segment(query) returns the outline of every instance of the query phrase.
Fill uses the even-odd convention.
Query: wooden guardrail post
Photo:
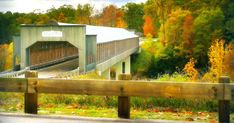
[[[30,85],[28,81],[27,83],[27,91],[24,95],[25,98],[23,99],[25,99],[24,104],[24,112],[27,113],[33,114],[37,114],[37,102],[38,100],[37,101],[38,94],[36,93],[34,93],[28,90],[30,90],[30,86],[29,88]],[[35,71],[27,71],[25,74],[25,78],[36,78],[38,77],[38,73]],[[36,84],[35,82],[34,84]]]
[[[125,118],[129,119],[130,117],[130,97],[124,96],[118,96],[118,117],[121,118]],[[121,74],[117,77],[120,77],[117,79],[122,80],[129,80],[131,79],[131,75],[129,74]]]
[[[219,83],[223,83],[222,97],[224,98],[220,99],[219,98],[219,102],[218,106],[219,104],[218,108],[219,107],[218,111],[219,113],[218,112],[219,116],[219,122],[222,123],[230,123],[230,99],[227,99],[228,93],[227,94],[227,89],[228,89],[226,85],[225,87],[225,84],[230,83],[230,78],[225,76],[223,76],[219,78]]]

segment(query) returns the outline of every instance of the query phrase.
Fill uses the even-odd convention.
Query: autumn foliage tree
[[[124,16],[124,14],[122,10],[118,10],[116,14],[116,27],[121,28],[126,28],[127,26],[123,18]]]
[[[2,71],[12,69],[13,59],[13,42],[9,44],[6,44],[0,45],[1,52],[0,53],[0,71]]]
[[[146,16],[145,19],[144,26],[143,27],[144,35],[147,36],[149,34],[153,36],[154,36],[154,29],[152,19],[150,16]]]
[[[169,17],[165,23],[165,25],[166,31],[161,26],[160,29],[159,37],[160,42],[166,46],[169,46],[176,50],[180,52],[184,50],[182,45],[188,43],[184,43],[183,44],[184,40],[187,42],[186,40],[190,40],[191,29],[187,29],[187,27],[192,28],[192,23],[187,21],[191,21],[189,19],[185,19],[192,14],[191,13],[191,12],[187,10],[178,9],[174,11],[169,15]],[[162,36],[164,32],[165,31],[165,36],[166,37]]]
[[[116,23],[116,17],[117,19],[116,15],[117,11],[117,7],[114,5],[110,5],[108,6],[103,9],[103,12],[101,18],[101,25],[106,26],[115,27]]]
[[[195,67],[196,60],[194,58],[190,58],[189,62],[186,64],[183,70],[190,78],[192,81],[196,81],[198,78],[199,73],[198,72]]]
[[[202,79],[205,81],[208,81],[217,82],[219,77],[223,75],[231,75],[233,70],[231,64],[232,66],[233,54],[233,49],[230,44],[230,46],[226,48],[224,46],[224,40],[215,40],[209,49],[208,57],[209,55],[210,68],[208,72],[204,75]],[[226,64],[225,62],[226,60]]]
[[[93,11],[93,7],[89,4],[85,4],[83,5],[79,4],[77,5],[76,14],[76,23],[83,24],[91,24],[91,15]]]
[[[225,50],[224,63],[224,67],[225,65],[224,70],[224,74],[230,76],[233,81],[234,79],[234,43],[230,44],[229,44]]]
[[[63,12],[60,12],[56,19],[58,22],[66,22],[66,18]]]
[[[182,37],[183,42],[182,43],[183,52],[185,52],[187,54],[191,55],[193,51],[192,49],[193,49],[192,33],[193,25],[193,16],[190,14],[189,14],[184,17],[184,21],[182,27],[183,30]]]

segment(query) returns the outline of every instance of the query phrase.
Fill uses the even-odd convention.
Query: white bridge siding
[[[117,79],[119,74],[122,74],[123,72],[123,68],[122,64],[124,61],[125,67],[125,72],[126,74],[130,74],[130,55],[138,51],[139,45],[138,41],[139,42],[138,38],[132,38],[128,39],[103,43],[97,44],[97,62],[96,69],[98,70],[99,74],[103,75],[106,78],[111,79],[110,76],[110,69],[114,69],[116,73],[116,74],[115,78]]]

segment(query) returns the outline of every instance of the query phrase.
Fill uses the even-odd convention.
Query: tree
[[[159,36],[160,40],[164,46],[169,46],[173,48],[177,53],[183,52],[183,47],[181,46],[183,43],[184,42],[183,40],[182,33],[187,30],[183,30],[184,20],[185,22],[185,17],[191,15],[191,12],[186,10],[178,9],[174,11],[169,15],[169,17],[162,28],[162,25],[160,29],[160,34]],[[166,28],[165,33],[164,31],[163,27],[165,27]],[[166,36],[163,36],[163,35],[164,32],[165,34],[164,35]]]
[[[13,42],[11,42],[7,47],[7,53],[6,51],[7,55],[5,58],[5,62],[6,60],[4,68],[5,70],[9,70],[12,69],[13,65]]]
[[[224,41],[222,40],[215,40],[212,44],[209,50],[208,56],[209,54],[209,60],[211,65],[209,71],[210,72],[208,72],[204,75],[203,80],[210,81],[214,81],[212,82],[216,81],[217,83],[218,77],[220,77],[221,74],[222,76],[223,68],[224,50]]]
[[[232,78],[230,79],[233,80],[234,80],[234,42],[231,43],[227,46],[225,50],[224,63],[225,68],[224,70],[224,74]]]
[[[154,29],[152,20],[150,16],[146,16],[145,19],[144,25],[143,28],[145,37],[146,36],[150,34],[150,35],[154,36]]]
[[[145,3],[144,8],[144,12],[145,16],[150,16],[152,19],[154,30],[154,32],[159,32],[160,26],[160,21],[158,16],[155,12],[155,8],[153,7],[155,7],[153,3],[153,0],[149,0]],[[159,36],[157,34],[159,33],[155,34],[155,37]]]
[[[35,23],[39,25],[42,24],[46,24],[49,20],[49,16],[46,14],[38,14],[38,18]]]
[[[201,13],[198,16],[194,21],[193,28],[194,37],[194,42],[193,55],[198,61],[200,67],[204,66],[207,64],[208,58],[207,54],[208,50],[211,45],[211,41],[217,39],[221,39],[223,36],[224,19],[224,15],[220,8],[217,8],[213,9],[202,9]]]
[[[9,12],[4,13],[0,12],[0,44],[8,43],[9,44],[11,42],[13,34],[14,35],[18,35],[19,33],[19,28],[20,26],[18,22],[16,21],[17,19],[18,18],[24,15],[24,14],[17,13],[13,13],[8,11]]]
[[[121,28],[126,28],[127,26],[124,20],[123,21],[124,14],[122,10],[120,9],[118,9],[116,15],[117,20],[116,21],[116,27]]]
[[[188,61],[184,67],[183,71],[189,76],[192,81],[196,81],[198,78],[199,73],[198,72],[195,68],[196,59],[195,61],[194,58],[190,58],[189,63]]]
[[[76,11],[76,23],[85,24],[91,24],[91,16],[93,11],[93,7],[89,4],[83,4],[85,5],[78,4]]]
[[[225,31],[224,29],[225,39],[228,41],[230,41],[234,39],[234,25],[233,27],[234,23],[234,2],[227,0],[226,1],[225,5],[224,3],[222,7],[225,17]]]
[[[233,70],[232,67],[233,67],[232,65],[234,54],[233,56],[234,51],[233,50],[233,46],[231,44],[227,47],[225,49],[225,44],[224,46],[225,41],[223,40],[215,40],[212,44],[210,48],[209,49],[209,53],[208,53],[210,65],[209,71],[203,76],[203,80],[208,81],[217,82],[219,77],[223,75],[233,76],[232,75]]]
[[[161,36],[160,40],[163,44],[165,47],[166,43],[166,29],[165,25],[164,25],[166,21],[168,16],[171,12],[173,10],[174,4],[174,0],[149,0],[149,3],[152,3],[153,7],[153,9],[152,9],[155,14],[159,17],[159,19],[161,26]]]
[[[117,13],[117,7],[114,5],[110,5],[106,7],[103,9],[103,12],[101,18],[101,25],[106,26],[115,27],[116,25],[117,15],[116,17]]]
[[[64,6],[60,6],[58,9],[54,8],[54,7],[48,10],[47,13],[50,19],[59,21],[62,20],[63,22],[70,23],[75,23],[75,18],[76,10],[70,5],[62,5]],[[59,19],[61,20],[58,20]]]
[[[64,12],[60,12],[58,16],[56,18],[57,21],[60,22],[66,22],[67,19],[66,18],[64,14],[62,13]]]
[[[138,32],[143,32],[143,29],[142,29],[144,21],[143,19],[144,13],[144,5],[142,4],[131,3],[127,3],[124,7],[123,5],[124,13],[124,19],[128,26],[128,29],[133,29]]]
[[[182,39],[183,41],[181,45],[182,45],[183,51],[186,54],[192,55],[193,51],[194,50],[192,50],[194,46],[193,43],[192,37],[193,21],[193,16],[190,14],[189,14],[184,17],[184,21],[182,27],[183,31],[182,35]]]
[[[0,45],[1,52],[0,53],[0,71],[8,70],[12,69],[13,62],[12,58],[13,60],[13,44],[12,42],[9,44],[4,44]]]

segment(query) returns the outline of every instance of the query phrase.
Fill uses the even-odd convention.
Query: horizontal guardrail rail
[[[125,114],[130,110],[129,98],[125,98],[130,96],[151,97],[174,98],[182,98],[191,99],[193,98],[219,100],[219,121],[230,121],[230,100],[234,100],[234,84],[230,84],[230,79],[227,77],[221,77],[218,83],[187,82],[175,82],[145,81],[127,80],[122,77],[122,80],[115,81],[111,80],[76,80],[54,79],[46,79],[32,78],[37,77],[37,73],[32,74],[26,74],[26,76],[31,78],[0,78],[0,92],[22,92],[33,96],[35,104],[37,101],[37,93],[53,93],[68,94],[91,95],[114,96],[119,96],[119,103],[125,103],[129,105],[127,109],[123,107],[117,112],[120,112],[119,116],[123,118],[129,118],[129,114]],[[33,105],[33,103],[27,103],[27,101],[24,103],[28,105]],[[33,102],[28,96],[24,98],[32,101],[29,102]],[[37,105],[32,109],[37,111]],[[25,113],[34,113],[29,110]],[[124,113],[121,116],[121,112],[126,112]],[[125,74],[120,76],[126,76]]]
[[[56,79],[32,78],[0,78],[0,92],[17,92],[40,93],[57,93],[72,94],[89,95],[112,96],[132,96],[151,97],[174,98],[185,98],[192,99],[190,98],[209,99],[218,99],[223,98],[223,91],[227,92],[230,88],[232,93],[225,93],[228,100],[234,99],[234,84],[229,84],[224,86],[230,86],[225,89],[222,83],[202,83],[188,82],[184,83],[172,82],[145,81],[125,80],[117,80],[119,81],[111,80],[78,80]]]

